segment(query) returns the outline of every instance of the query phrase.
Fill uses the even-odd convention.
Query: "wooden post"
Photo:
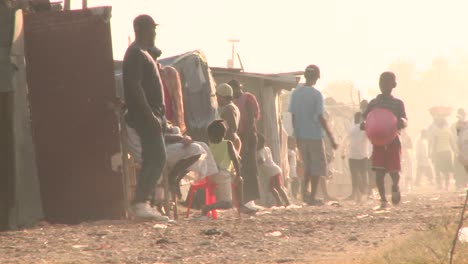
[[[87,9],[88,7],[88,5],[87,0],[82,0],[82,9]]]

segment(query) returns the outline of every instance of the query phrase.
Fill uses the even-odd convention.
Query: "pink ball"
[[[382,108],[378,108],[373,110],[367,115],[366,122],[365,130],[368,137],[372,144],[378,146],[383,146],[388,145],[396,138],[398,134],[397,123],[397,118],[390,110]]]

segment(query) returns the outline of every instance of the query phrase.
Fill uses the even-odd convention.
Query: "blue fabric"
[[[293,115],[294,121],[294,134],[297,139],[322,139],[324,136],[324,132],[319,120],[319,116],[323,115],[324,109],[323,96],[317,89],[303,85],[299,85],[292,93],[288,111]]]

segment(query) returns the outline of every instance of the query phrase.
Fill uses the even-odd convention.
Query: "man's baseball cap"
[[[232,97],[233,95],[233,91],[232,87],[228,84],[227,83],[223,83],[219,85],[218,85],[216,89],[216,93],[221,96],[225,97],[229,96]]]
[[[320,78],[320,70],[318,66],[311,64],[312,65],[308,65],[305,70],[304,73],[305,78]]]
[[[149,26],[158,26],[158,24],[156,24],[154,20],[151,16],[144,14],[136,17],[133,22],[134,31],[136,31]]]

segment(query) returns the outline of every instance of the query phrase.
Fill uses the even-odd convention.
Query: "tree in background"
[[[416,71],[415,64],[407,60],[398,60],[390,65],[389,69],[395,73],[397,77],[398,86],[394,94],[404,100],[407,110],[411,125],[408,128],[411,135],[416,135],[420,129],[425,128],[433,121],[428,110],[434,106],[448,106],[454,109],[468,106],[466,99],[468,96],[467,88],[468,84],[468,77],[466,73],[468,70],[468,56],[457,52],[454,59],[442,58],[435,58],[428,69],[420,72]],[[447,121],[451,122],[452,117]]]
[[[359,103],[359,90],[355,87],[353,82],[349,81],[335,81],[330,83],[324,88],[323,92],[325,97],[332,97],[335,101],[340,103],[358,105]]]

